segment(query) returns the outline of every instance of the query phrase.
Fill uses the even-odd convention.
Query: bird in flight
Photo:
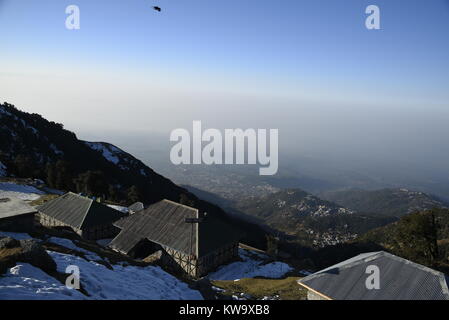
[[[157,6],[153,6],[153,9],[159,12],[161,12],[161,8]]]

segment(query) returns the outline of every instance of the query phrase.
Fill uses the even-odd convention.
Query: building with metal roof
[[[298,284],[308,289],[308,300],[449,300],[449,292],[448,288],[449,278],[443,273],[399,257],[383,251],[364,253],[298,280]]]
[[[118,229],[113,226],[113,222],[125,216],[123,213],[93,200],[93,199],[69,192],[55,199],[49,201],[38,207],[40,223],[45,226],[53,227],[60,226],[70,227],[81,236],[86,239],[93,240],[106,238],[114,236],[118,233]]]
[[[199,277],[220,265],[238,256],[238,245],[241,235],[228,224],[211,215],[201,214],[197,209],[167,200],[163,200],[114,223],[122,231],[108,246],[117,251],[135,257],[143,257],[152,251],[161,250],[163,254],[161,259],[165,265],[182,271],[194,277]]]
[[[0,230],[4,231],[15,232],[28,232],[32,230],[34,226],[34,220],[37,210],[24,201],[13,197],[7,198],[0,198]]]

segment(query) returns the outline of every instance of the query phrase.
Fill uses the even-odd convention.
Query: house
[[[197,209],[167,200],[162,200],[113,224],[122,230],[117,237],[113,239],[109,245],[112,249],[135,258],[143,258],[157,251],[161,251],[161,261],[166,267],[183,273],[195,278],[200,277],[217,267],[238,257],[238,246],[241,235],[228,224],[211,215],[201,214]]]
[[[308,300],[449,300],[449,292],[448,287],[449,279],[445,274],[407,260],[383,251],[362,254],[298,280],[299,284],[308,290]]]
[[[11,197],[7,198],[0,198],[0,231],[19,232],[29,232],[33,230],[34,226],[34,221],[37,210],[29,205],[25,201]]]
[[[38,207],[39,215],[39,221],[42,225],[50,227],[63,226],[71,228],[82,237],[88,240],[97,240],[115,236],[119,230],[113,226],[113,222],[125,216],[120,211],[113,209],[94,200],[74,193],[69,192]]]

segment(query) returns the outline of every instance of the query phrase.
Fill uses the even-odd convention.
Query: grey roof
[[[23,200],[12,197],[7,197],[9,198],[1,198],[0,201],[0,219],[16,216],[34,213],[38,212],[37,211],[37,210],[29,205],[24,201]]]
[[[364,253],[335,265],[317,272],[298,281],[298,283],[328,298],[336,300],[449,300],[448,278],[445,274],[388,253],[383,251]],[[366,281],[370,274],[366,272],[368,266],[373,265],[378,266],[380,273],[380,288],[369,290],[366,286]]]
[[[114,225],[122,229],[121,233],[110,243],[110,247],[123,253],[127,253],[138,243],[137,238],[141,240],[146,238],[151,241],[187,254],[191,254],[199,257],[207,254],[230,243],[238,241],[241,236],[232,227],[211,215],[206,216],[203,221],[199,223],[186,223],[186,219],[199,218],[199,213],[197,209],[167,200],[162,200],[135,214],[117,221]]]
[[[110,224],[124,216],[124,214],[119,211],[97,202],[89,198],[85,197],[69,192],[69,193],[49,201],[38,207],[39,212],[51,217],[72,227],[79,229]]]

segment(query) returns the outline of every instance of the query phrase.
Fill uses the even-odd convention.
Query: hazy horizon
[[[22,1],[0,0],[0,100],[12,103],[22,110],[41,114],[47,119],[59,122],[83,139],[108,141],[124,148],[143,150],[148,139],[148,150],[169,144],[169,131],[178,128],[192,129],[192,120],[201,120],[205,128],[279,128],[281,165],[305,158],[317,159],[338,167],[390,175],[391,171],[428,183],[449,183],[449,71],[449,2],[445,0],[424,1],[329,1],[283,1],[279,3],[252,0],[219,2],[202,0],[155,2],[163,8],[161,14],[150,9],[154,2],[141,0],[129,1]],[[65,29],[65,8],[72,3],[78,5],[81,13],[81,30]],[[371,4],[377,4],[381,11],[381,30],[367,30],[365,8]]]

